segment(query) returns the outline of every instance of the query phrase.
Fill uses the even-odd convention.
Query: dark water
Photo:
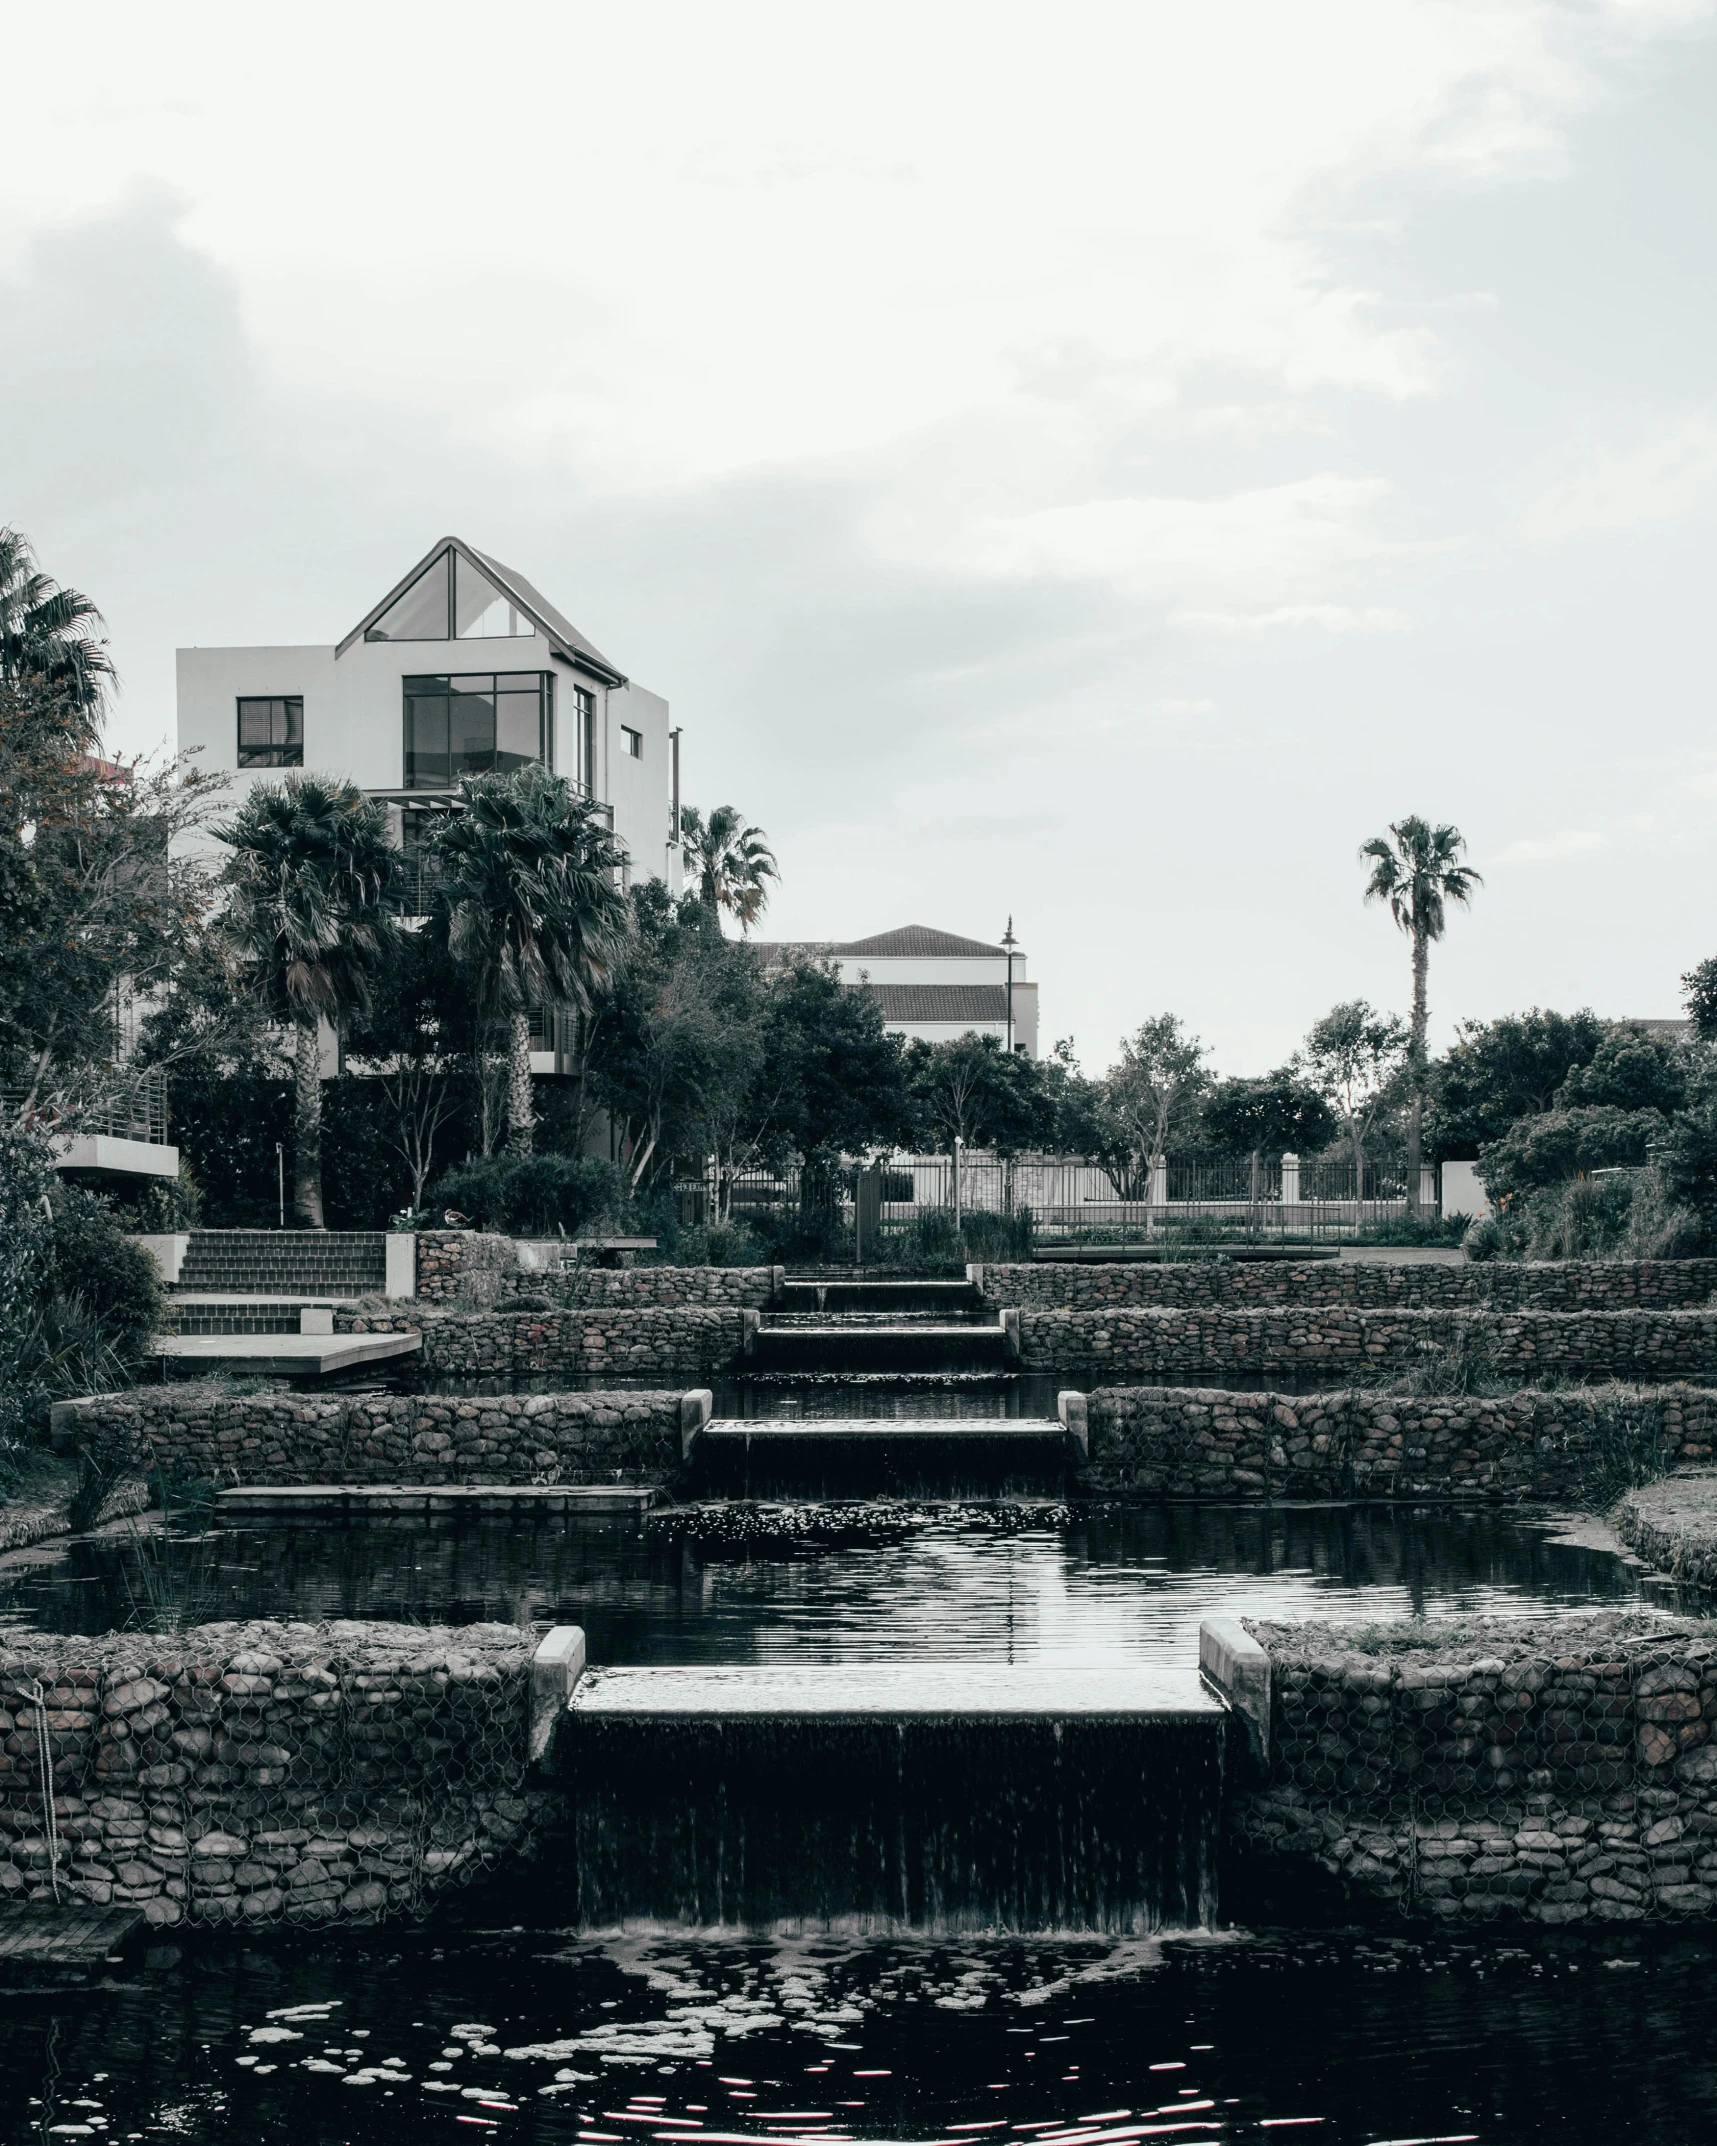
[[[772,2139],[1130,2146],[1132,2141],[1481,2142],[1481,2146],[1674,2146],[1717,2138],[1717,2059],[1708,2019],[1717,1952],[1706,1940],[1545,1937],[1515,1944],[1259,1935],[1122,1944],[579,1944],[540,1920],[525,1928],[433,1926],[405,1936],[162,1946],[88,1994],[0,2004],[0,2139],[379,2142],[471,2139],[478,2130],[549,2146],[608,2146],[681,2137],[727,2146]]]
[[[413,1623],[547,1620],[584,1625],[595,1663],[981,1657],[1113,1663],[1194,1655],[1198,1620],[1219,1606],[1233,1615],[1488,1616],[1633,1598],[1633,1570],[1608,1553],[1557,1544],[1545,1523],[1488,1514],[1383,1507],[1154,1507],[1112,1508],[1007,1535],[954,1510],[837,1546],[767,1555],[672,1537],[629,1520],[281,1522],[210,1531],[199,1539],[85,1541],[0,1559],[0,1625],[76,1631],[257,1615],[402,1619]]]

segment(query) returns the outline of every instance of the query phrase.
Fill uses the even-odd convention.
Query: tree
[[[1215,1148],[1250,1158],[1250,1199],[1254,1205],[1259,1201],[1261,1167],[1264,1153],[1316,1154],[1336,1137],[1338,1127],[1325,1099],[1296,1076],[1293,1067],[1283,1067],[1263,1076],[1223,1080],[1205,1096],[1200,1115],[1203,1132]]]
[[[725,908],[747,932],[766,906],[769,880],[779,878],[778,864],[760,828],[744,824],[738,808],[726,804],[713,809],[706,824],[696,807],[682,806],[680,831],[685,868],[694,875],[698,897],[717,916]]]
[[[1105,1114],[1120,1145],[1148,1170],[1164,1159],[1171,1126],[1185,1119],[1209,1083],[1205,1046],[1184,1030],[1177,1016],[1165,1012],[1144,1022],[1131,1038],[1123,1039],[1120,1059],[1103,1084]]]
[[[229,897],[223,924],[240,960],[252,975],[272,1014],[291,1023],[294,1041],[294,1211],[301,1227],[324,1227],[321,1173],[322,1102],[319,1025],[323,1017],[335,1024],[368,1008],[377,974],[395,946],[396,928],[389,903],[398,868],[398,853],[389,845],[386,815],[353,784],[312,775],[291,775],[280,785],[260,784],[251,789],[231,823],[214,831],[232,853],[223,876]]]
[[[1426,1072],[1428,961],[1430,945],[1444,935],[1448,902],[1469,905],[1474,891],[1484,883],[1477,871],[1459,861],[1465,849],[1464,839],[1453,825],[1434,826],[1417,816],[1408,816],[1362,846],[1359,860],[1373,863],[1363,899],[1386,902],[1398,927],[1408,935],[1411,949],[1412,1003],[1408,1050],[1407,1200],[1409,1213],[1418,1214]]]
[[[1608,1104],[1560,1107],[1520,1119],[1503,1139],[1486,1147],[1478,1160],[1478,1174],[1492,1199],[1501,1204],[1521,1194],[1569,1182],[1598,1170],[1644,1166],[1671,1129],[1668,1117],[1653,1108],[1631,1110]]]
[[[0,690],[0,1080],[20,1112],[67,1126],[80,1110],[124,1092],[137,1075],[121,1048],[124,1016],[140,999],[157,997],[209,949],[214,882],[204,867],[173,854],[177,838],[205,823],[221,778],[187,772],[183,763],[114,765],[94,758],[80,744],[82,717],[72,720],[39,681]],[[223,1018],[233,1018],[231,975],[225,979]]]
[[[1572,1072],[1594,1059],[1608,1026],[1588,1008],[1570,1015],[1534,1008],[1523,1014],[1504,1016],[1491,1023],[1470,1022],[1459,1025],[1455,1043],[1432,1070],[1428,1128],[1430,1144],[1438,1159],[1474,1159],[1483,1147],[1504,1137],[1517,1120],[1549,1108]]]
[[[1364,1198],[1365,1139],[1377,1115],[1401,1083],[1410,1034],[1397,1016],[1381,1014],[1362,999],[1338,1004],[1311,1029],[1299,1061],[1310,1086],[1331,1106],[1341,1120],[1350,1144],[1355,1166],[1355,1199]]]
[[[93,750],[115,673],[100,630],[103,620],[94,602],[75,590],[62,587],[39,569],[31,545],[19,530],[0,528],[0,694],[8,695],[33,687],[38,699],[61,710],[73,743]]]
[[[618,882],[626,860],[605,823],[602,806],[535,762],[515,772],[468,778],[461,783],[457,810],[446,815],[431,839],[440,884],[427,929],[464,970],[476,1009],[504,1018],[509,1036],[508,1147],[520,1159],[532,1153],[533,1119],[529,1036],[530,1014],[558,1002],[581,1016],[589,1011],[594,993],[610,976],[627,942],[631,916]]]
[[[1717,1042],[1717,958],[1708,958],[1680,978],[1684,991],[1684,1002],[1696,1038],[1703,1043]]]
[[[425,932],[401,931],[392,958],[375,983],[367,1009],[350,1021],[345,1038],[348,1061],[364,1061],[372,1068],[369,1078],[387,1105],[388,1138],[410,1175],[412,1208],[421,1209],[426,1187],[441,1165],[443,1138],[462,1116],[465,1098],[460,1091],[463,983],[443,949]]]
[[[1608,1106],[1630,1112],[1654,1110],[1668,1116],[1681,1109],[1688,1099],[1688,1069],[1682,1048],[1668,1039],[1624,1024],[1611,1025],[1589,1062],[1570,1071],[1554,1098],[1555,1109]]]

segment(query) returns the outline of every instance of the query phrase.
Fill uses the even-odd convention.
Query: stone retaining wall
[[[1717,1259],[1673,1261],[1579,1261],[1555,1263],[1418,1264],[1362,1261],[1203,1261],[1096,1264],[1047,1262],[982,1267],[983,1294],[994,1305],[1034,1309],[1100,1310],[1112,1306],[1171,1308],[1322,1307],[1407,1310],[1509,1308],[1556,1311],[1700,1308],[1710,1303],[1717,1288]]]
[[[1081,1480],[1089,1490],[1140,1497],[1290,1498],[1466,1498],[1503,1501],[1567,1501],[1606,1481],[1711,1460],[1717,1451],[1717,1392],[1682,1385],[1647,1388],[1610,1386],[1549,1393],[1529,1390],[1500,1397],[1406,1397],[1365,1389],[1304,1396],[1166,1387],[1100,1388],[1088,1397],[1089,1464]]]
[[[1024,1367],[1070,1376],[1217,1380],[1229,1375],[1351,1376],[1357,1370],[1400,1374],[1439,1354],[1464,1351],[1501,1376],[1529,1377],[1549,1372],[1651,1380],[1717,1374],[1717,1312],[1482,1312],[1160,1308],[1124,1307],[1108,1311],[1025,1311],[1020,1324]]]
[[[422,1304],[375,1312],[335,1311],[337,1333],[422,1332],[424,1346],[415,1363],[422,1374],[434,1378],[521,1378],[601,1374],[695,1382],[733,1369],[745,1343],[745,1313],[737,1306],[634,1307],[622,1303],[556,1310],[453,1312]]]
[[[364,1924],[423,1913],[442,1891],[526,1850],[541,1799],[525,1789],[532,1635],[505,1626],[433,1627],[267,1623],[207,1625],[177,1636],[109,1635],[93,1638],[11,1632],[0,1635],[0,1898],[137,1904],[152,1924]],[[45,1804],[39,1727],[46,1722],[52,1807]]]
[[[417,1233],[417,1299],[440,1306],[457,1299],[501,1302],[513,1294],[550,1296],[560,1303],[579,1306],[654,1307],[708,1306],[761,1308],[770,1302],[778,1279],[776,1269],[654,1265],[615,1269],[580,1263],[564,1270],[550,1264],[570,1248],[559,1241],[518,1240],[504,1235],[448,1230]]]
[[[1628,1493],[1610,1517],[1618,1534],[1655,1568],[1680,1581],[1705,1589],[1717,1588],[1717,1474],[1682,1474]]]
[[[679,1468],[679,1391],[472,1396],[228,1392],[206,1381],[90,1397],[70,1412],[76,1443],[98,1456],[104,1473],[159,1466],[171,1475],[226,1484],[397,1483],[528,1484],[534,1482],[660,1484]]]
[[[1508,1916],[1555,1924],[1682,1919],[1717,1909],[1717,1632],[1658,1614],[1601,1613],[1454,1628],[1440,1647],[1435,1624],[1380,1628],[1363,1650],[1340,1627],[1247,1624],[1269,1657],[1271,1738],[1266,1780],[1232,1800],[1229,1820],[1241,1845],[1268,1864],[1317,1870],[1340,1881],[1354,1899],[1394,1913],[1461,1921]]]

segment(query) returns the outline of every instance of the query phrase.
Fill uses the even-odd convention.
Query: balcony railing
[[[166,1073],[156,1068],[138,1072],[115,1069],[110,1087],[95,1103],[77,1108],[63,1119],[47,1109],[39,1114],[50,1129],[76,1135],[124,1139],[158,1145],[169,1145]],[[28,1090],[18,1087],[0,1090],[0,1102],[9,1114],[23,1107]]]

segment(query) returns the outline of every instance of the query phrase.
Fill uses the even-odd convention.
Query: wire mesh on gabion
[[[1236,1816],[1244,1840],[1268,1853],[1307,1858],[1381,1903],[1446,1918],[1517,1914],[1552,1923],[1711,1914],[1717,1906],[1717,1639],[1711,1629],[1630,1614],[1465,1629],[1456,1648],[1382,1641],[1375,1652],[1353,1651],[1334,1630],[1253,1626],[1272,1659],[1272,1743],[1268,1785],[1240,1802]]]
[[[179,1636],[0,1634],[0,1898],[137,1903],[153,1923],[322,1923],[421,1914],[440,1890],[484,1872],[525,1848],[537,1800],[525,1790],[531,1636],[507,1625],[430,1628],[347,1623],[206,1625]]]

